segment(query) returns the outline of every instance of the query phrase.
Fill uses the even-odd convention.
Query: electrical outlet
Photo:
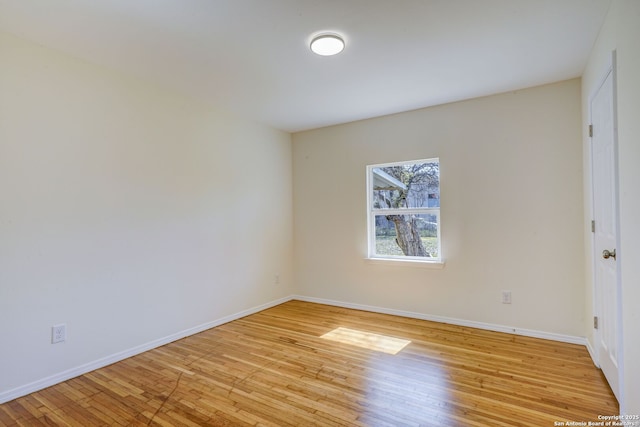
[[[66,340],[66,324],[60,324],[52,326],[52,332],[51,343],[53,344],[63,342],[67,341]]]
[[[511,304],[512,302],[512,298],[511,291],[502,291],[502,303],[505,304]]]
[[[274,284],[276,284],[276,285],[280,284],[280,275],[278,274],[277,273],[274,277]]]

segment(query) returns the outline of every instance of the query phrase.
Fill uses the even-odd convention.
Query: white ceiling
[[[611,0],[0,0],[0,29],[108,67],[168,86],[240,115],[288,131],[298,131],[534,86],[580,76]],[[322,57],[312,54],[307,47],[313,35],[326,30],[343,33],[348,47],[336,57]]]

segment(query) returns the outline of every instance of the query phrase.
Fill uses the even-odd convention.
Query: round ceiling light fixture
[[[333,34],[323,34],[317,36],[311,41],[310,48],[313,52],[319,55],[324,56],[330,56],[335,55],[343,51],[345,44],[344,40],[339,35]]]

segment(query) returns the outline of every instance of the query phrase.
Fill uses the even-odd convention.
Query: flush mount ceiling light
[[[324,34],[315,37],[311,42],[310,49],[315,53],[322,56],[330,56],[335,55],[339,53],[343,50],[345,46],[345,42],[339,35],[333,34]]]

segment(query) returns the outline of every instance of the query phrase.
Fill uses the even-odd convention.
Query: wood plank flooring
[[[581,346],[291,300],[278,306],[161,347],[10,402],[0,405],[0,426],[98,426],[102,425],[207,426],[554,426],[554,422],[579,421],[597,421],[597,416],[618,414],[617,402],[599,370],[595,368],[585,348]],[[393,355],[319,337],[339,327],[412,341],[404,349]]]

